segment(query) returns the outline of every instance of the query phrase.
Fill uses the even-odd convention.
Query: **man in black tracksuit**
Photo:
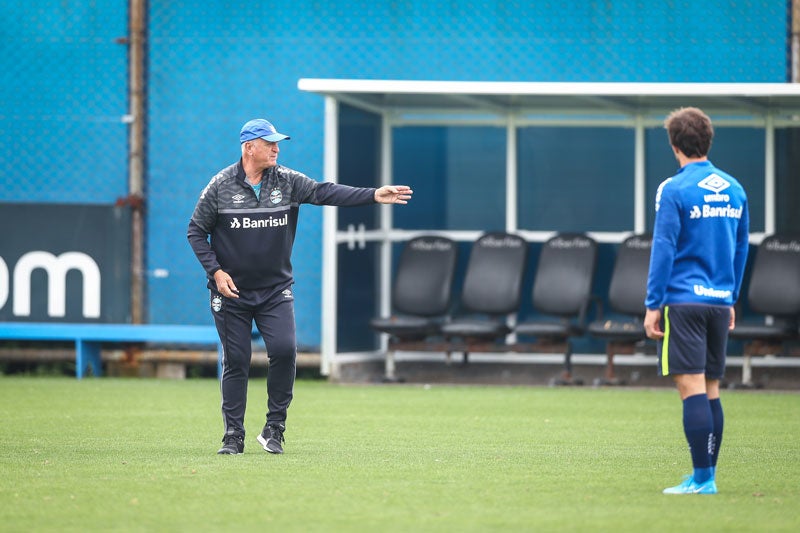
[[[269,359],[267,384],[268,406],[266,425],[257,440],[269,453],[282,453],[287,410],[291,401],[295,376],[296,350],[291,253],[296,231],[300,204],[351,206],[375,203],[406,204],[412,193],[410,187],[389,185],[378,188],[358,188],[326,182],[317,182],[298,172],[277,164],[278,142],[290,138],[280,133],[265,119],[255,119],[246,123],[240,133],[242,156],[240,161],[220,171],[201,193],[188,227],[188,239],[194,252],[208,275],[211,309],[223,348],[222,409],[225,431],[219,454],[238,454],[244,452],[244,422],[251,351],[251,333],[253,320],[264,340]]]

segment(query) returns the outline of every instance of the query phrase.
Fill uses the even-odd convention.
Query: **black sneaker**
[[[273,454],[282,454],[283,450],[282,443],[285,443],[283,435],[285,428],[283,425],[266,425],[261,434],[257,436],[257,441],[261,444],[266,451]]]
[[[243,436],[237,435],[225,435],[222,440],[223,446],[218,450],[217,454],[228,454],[233,455],[238,454],[242,454],[244,449],[244,440]]]

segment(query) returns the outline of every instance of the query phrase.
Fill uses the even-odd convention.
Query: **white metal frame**
[[[302,90],[325,96],[324,175],[328,181],[337,181],[339,102],[379,115],[381,122],[381,153],[380,184],[392,184],[392,130],[400,126],[461,126],[492,125],[506,129],[506,230],[517,233],[531,242],[543,242],[555,232],[519,230],[517,215],[517,130],[525,126],[627,127],[634,128],[634,218],[631,232],[587,232],[599,242],[619,243],[631,233],[644,231],[646,226],[645,132],[647,128],[660,126],[666,113],[680,106],[693,105],[705,109],[718,127],[739,126],[763,128],[765,132],[765,217],[763,234],[750,234],[754,243],[775,230],[775,128],[800,125],[800,86],[794,84],[676,83],[450,82],[446,81],[300,79],[297,87]],[[324,207],[323,216],[322,328],[321,371],[324,375],[336,374],[337,348],[337,246],[343,242],[351,246],[368,242],[380,242],[380,311],[386,315],[391,310],[391,243],[409,239],[424,232],[393,229],[391,206],[380,206],[379,230],[349,227],[346,231],[338,231],[336,208]],[[480,231],[435,231],[455,240],[472,242],[480,236]],[[386,351],[387,339],[383,336],[379,352],[347,354],[347,359],[371,358]]]

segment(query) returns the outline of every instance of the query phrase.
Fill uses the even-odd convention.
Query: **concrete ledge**
[[[396,352],[395,357],[395,375],[401,382],[426,384],[433,383],[549,386],[563,372],[563,354],[471,354],[466,365],[458,358],[447,364],[444,354],[416,352]],[[757,388],[780,390],[800,390],[800,358],[768,356],[753,358],[752,379]],[[378,354],[341,354],[335,358],[332,381],[344,383],[370,383],[383,382],[385,377],[385,360]],[[674,387],[672,379],[657,375],[657,357],[650,355],[620,355],[613,358],[617,378],[627,386]],[[606,356],[597,354],[574,354],[573,359],[573,377],[583,380],[584,386],[606,386],[599,381],[605,378]],[[728,366],[723,386],[734,388],[741,382],[743,357],[732,356],[728,358]]]
[[[189,365],[199,365],[217,368],[218,352],[214,350],[170,349],[140,349],[101,349],[101,361],[106,366],[108,375],[114,377],[159,377],[175,379],[182,379],[186,377],[186,370]],[[0,348],[0,362],[41,363],[74,362],[76,357],[75,348],[59,348],[31,346],[10,348]],[[297,354],[297,367],[303,369],[320,369],[320,354],[303,352]],[[257,368],[265,368],[269,365],[265,350],[254,347],[251,366]]]

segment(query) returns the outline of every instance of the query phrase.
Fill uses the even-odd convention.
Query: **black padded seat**
[[[442,332],[448,336],[462,336],[472,338],[480,337],[493,339],[499,336],[505,335],[511,332],[511,328],[506,325],[505,322],[486,319],[478,319],[462,318],[455,322],[442,325]]]
[[[389,334],[399,339],[411,340],[412,339],[421,339],[439,332],[441,325],[441,318],[435,317],[419,317],[398,315],[389,317],[371,319],[370,326],[377,331]]]
[[[514,329],[519,335],[542,337],[564,337],[579,336],[583,334],[583,328],[577,324],[562,322],[546,322],[527,322],[517,325]]]
[[[460,314],[451,321],[443,325],[441,331],[447,340],[461,339],[468,347],[464,350],[465,362],[468,356],[470,343],[493,341],[508,334],[511,330],[507,324],[508,315],[517,311],[520,303],[521,289],[528,253],[528,243],[520,236],[504,232],[490,232],[480,237],[472,246],[460,298]]]
[[[782,320],[774,321],[770,324],[744,323],[737,323],[734,330],[730,332],[730,337],[740,340],[747,340],[758,339],[764,341],[782,341],[791,339],[797,336],[797,321],[790,319],[788,321]]]
[[[643,324],[643,317],[640,321],[637,316],[629,319],[619,318],[594,321],[590,323],[587,329],[590,334],[594,336],[612,341],[620,342],[625,341],[636,341],[643,340],[646,336],[645,330]]]
[[[522,321],[515,326],[514,330],[519,336],[534,337],[545,350],[550,345],[564,351],[565,359],[565,369],[562,376],[553,380],[553,384],[578,384],[582,382],[572,377],[571,354],[572,356],[571,338],[583,335],[585,331],[586,315],[592,296],[593,281],[597,257],[597,242],[583,233],[558,233],[543,244],[536,269],[531,297],[533,308],[543,316]]]
[[[750,276],[750,280],[746,300],[750,310],[763,316],[759,321],[737,321],[734,329],[730,333],[730,338],[746,342],[743,351],[744,358],[741,383],[734,386],[751,387],[755,386],[752,380],[752,356],[765,355],[778,355],[783,351],[785,342],[798,339],[798,322],[800,322],[800,235],[792,234],[774,234],[763,239],[757,249]]]
[[[449,312],[451,301],[453,280],[457,256],[457,247],[455,242],[444,236],[426,235],[411,239],[404,246],[397,268],[392,289],[392,304],[394,312],[392,316],[375,318],[369,323],[372,328],[401,340],[422,339],[430,335],[438,333],[441,323]]]
[[[442,236],[432,235],[423,235],[411,239],[404,245],[397,267],[392,287],[392,315],[387,317],[375,317],[370,322],[370,326],[373,330],[389,335],[388,349],[385,358],[385,381],[396,381],[394,359],[394,351],[406,343],[425,340],[430,337],[439,335],[441,324],[448,318],[452,299],[452,288],[458,251],[456,244],[453,240]]]
[[[616,377],[612,359],[617,353],[632,354],[636,352],[637,347],[647,341],[643,322],[646,311],[644,303],[646,296],[648,275],[652,243],[652,234],[636,234],[627,238],[619,245],[608,290],[608,310],[599,307],[596,319],[588,325],[587,330],[590,335],[605,340],[606,346],[607,362],[604,379],[597,380],[595,384],[614,385],[624,383]]]

